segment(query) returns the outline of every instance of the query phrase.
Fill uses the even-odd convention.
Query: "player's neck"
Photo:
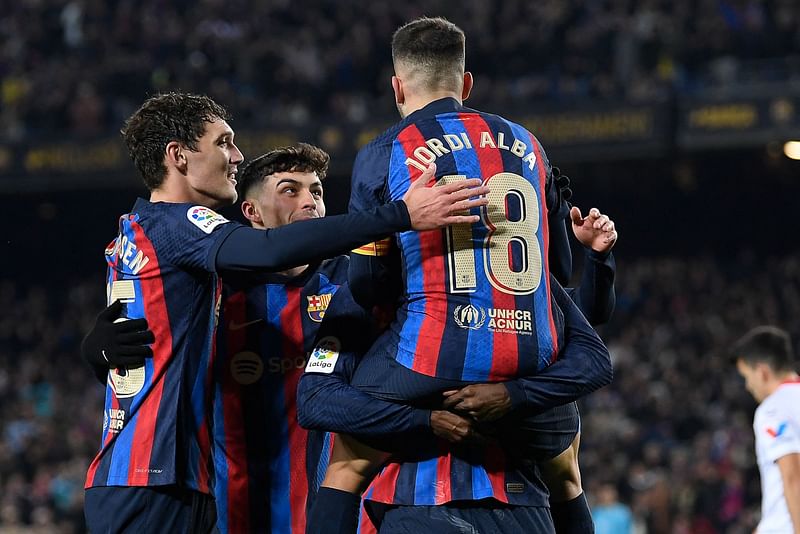
[[[192,203],[214,209],[218,209],[222,207],[218,201],[203,195],[200,195],[188,188],[179,180],[171,180],[167,178],[158,189],[151,191],[149,202],[186,203]]]
[[[441,91],[435,91],[417,95],[406,95],[406,99],[402,109],[404,117],[409,115],[435,101],[445,98],[452,98],[457,100],[461,105],[462,101],[460,93],[443,90]]]
[[[772,394],[783,385],[795,383],[800,383],[800,375],[794,372],[788,372],[775,375],[770,381],[768,385],[767,392],[767,396]]]

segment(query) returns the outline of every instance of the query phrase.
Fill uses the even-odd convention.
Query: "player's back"
[[[470,178],[481,177],[491,190],[488,207],[480,210],[481,220],[473,225],[455,225],[444,230],[402,233],[395,238],[402,260],[405,297],[396,320],[374,349],[390,351],[405,366],[426,375],[469,381],[494,381],[531,373],[551,363],[558,351],[560,332],[558,310],[551,303],[549,285],[547,217],[544,196],[549,163],[536,138],[524,128],[500,117],[464,108],[452,99],[441,99],[410,115],[361,151],[354,170],[351,209],[361,209],[375,202],[400,199],[431,161],[436,161],[439,184]],[[383,184],[376,183],[375,175],[382,176]]]

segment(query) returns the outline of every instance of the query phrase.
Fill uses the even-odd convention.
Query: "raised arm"
[[[585,218],[577,207],[572,207],[570,214],[573,232],[586,251],[581,283],[576,288],[567,290],[591,325],[603,324],[609,320],[615,306],[615,292],[614,285],[616,269],[615,261],[611,251],[619,237],[613,220],[593,207]]]

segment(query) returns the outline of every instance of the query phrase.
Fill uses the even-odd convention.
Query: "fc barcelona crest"
[[[333,294],[331,293],[326,293],[328,294],[314,295],[307,296],[308,301],[308,305],[307,309],[310,319],[316,322],[321,322],[324,316]]]

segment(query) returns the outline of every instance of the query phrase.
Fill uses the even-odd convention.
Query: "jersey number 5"
[[[540,211],[538,195],[533,185],[523,177],[514,173],[500,172],[483,181],[491,190],[488,196],[489,204],[482,210],[481,219],[476,225],[484,225],[486,236],[479,247],[473,244],[473,225],[454,225],[446,229],[446,251],[451,293],[473,293],[477,287],[476,257],[481,255],[485,276],[496,289],[506,294],[523,295],[533,293],[539,286],[541,280],[542,262],[542,253],[536,233],[539,228]],[[438,186],[467,179],[466,175],[450,175],[440,178]],[[518,215],[512,219],[508,208],[513,205],[518,206]],[[518,261],[513,266],[512,257]]]

